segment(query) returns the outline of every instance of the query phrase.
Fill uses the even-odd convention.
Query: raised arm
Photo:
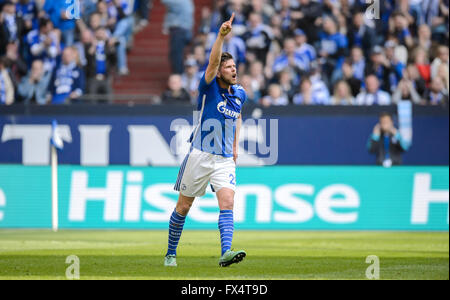
[[[232,24],[235,16],[234,12],[230,19],[224,23],[222,25],[216,40],[213,46],[210,57],[208,66],[206,70],[205,76],[205,80],[207,84],[212,82],[216,76],[220,66],[220,62],[221,58],[223,45],[225,36],[229,34],[232,29]]]

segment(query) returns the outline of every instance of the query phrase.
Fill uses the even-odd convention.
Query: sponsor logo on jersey
[[[222,102],[218,103],[217,108],[219,112],[223,114],[232,118],[237,119],[240,115],[240,113],[227,108],[226,109],[226,104],[223,100]]]

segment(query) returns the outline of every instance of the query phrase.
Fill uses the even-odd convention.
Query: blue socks
[[[221,210],[220,212],[218,225],[220,230],[222,255],[228,250],[231,249],[234,228],[233,215],[233,211],[231,210]]]
[[[168,250],[166,256],[169,255],[176,255],[176,249],[178,245],[181,235],[185,221],[186,216],[183,216],[174,210],[171,216],[169,226],[169,227]]]
[[[218,225],[220,233],[221,241],[221,255],[223,255],[227,250],[231,249],[234,227],[233,214],[233,210],[220,210],[219,221]],[[176,251],[181,235],[185,221],[186,217],[178,213],[174,210],[171,216],[169,226],[168,250],[166,255],[176,255]]]

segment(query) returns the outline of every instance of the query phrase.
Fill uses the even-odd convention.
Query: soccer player
[[[235,173],[236,161],[238,154],[238,144],[240,127],[242,123],[241,114],[241,107],[248,98],[242,86],[237,85],[237,69],[232,55],[228,53],[221,53],[225,37],[231,32],[234,12],[230,19],[221,25],[220,31],[212,49],[208,66],[205,73],[200,82],[199,87],[198,110],[200,111],[199,122],[190,139],[191,145],[190,150],[181,166],[174,189],[180,192],[176,207],[170,218],[168,248],[164,264],[166,266],[176,266],[176,250],[182,231],[185,219],[195,198],[203,196],[209,182],[213,191],[217,195],[220,212],[218,226],[220,231],[222,256],[219,261],[219,265],[224,267],[241,261],[246,255],[245,251],[232,251],[231,247],[234,227],[233,218],[233,208],[236,183]]]

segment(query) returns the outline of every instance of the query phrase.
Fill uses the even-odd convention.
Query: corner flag
[[[58,229],[58,177],[57,173],[58,159],[57,149],[62,151],[64,144],[59,131],[57,121],[53,119],[52,125],[51,146],[52,144],[51,151],[51,174],[52,196],[52,228],[55,233]]]
[[[53,120],[52,123],[52,128],[51,143],[53,146],[59,150],[62,150],[64,146],[63,140],[62,140],[60,132],[58,128],[58,125],[56,120]]]

